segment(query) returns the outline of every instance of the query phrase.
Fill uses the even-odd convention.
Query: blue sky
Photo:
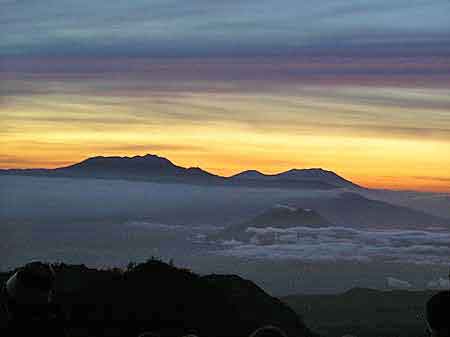
[[[228,1],[194,0],[144,0],[122,1],[90,0],[71,1],[67,0],[0,0],[1,11],[0,20],[0,55],[147,55],[151,56],[266,55],[282,55],[297,52],[324,53],[375,54],[385,53],[446,55],[450,54],[450,0],[393,0],[389,1],[359,0],[318,0],[314,1],[294,0],[232,0]]]

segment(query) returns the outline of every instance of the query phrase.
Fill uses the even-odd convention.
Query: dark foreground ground
[[[421,337],[426,336],[425,329],[425,323],[423,319],[425,302],[435,293],[431,291],[409,291],[403,290],[387,291],[359,288],[355,288],[344,293],[336,295],[308,295],[288,296],[281,299],[298,313],[303,316],[307,325],[325,337],[340,337],[346,334],[362,337]]]
[[[185,269],[181,269],[154,259],[138,265],[130,265],[126,272],[118,269],[106,270],[90,269],[82,265],[70,265],[60,264],[55,267],[57,280],[55,302],[61,306],[66,321],[65,325],[70,336],[88,337],[105,336],[136,336],[145,331],[157,332],[159,336],[181,336],[191,333],[204,337],[230,337],[247,336],[256,329],[264,325],[274,325],[280,327],[291,337],[316,337],[303,323],[302,319],[290,308],[278,299],[270,296],[253,283],[233,275],[215,275],[199,276]],[[6,280],[12,273],[0,273],[1,284]],[[1,326],[6,325],[4,311],[0,317]]]
[[[194,333],[201,337],[245,337],[262,325],[274,325],[283,329],[289,337],[340,337],[348,334],[359,337],[425,337],[424,304],[436,292],[430,291],[409,291],[403,290],[385,291],[362,288],[355,288],[341,294],[315,295],[296,295],[279,298],[272,297],[252,282],[235,275],[212,275],[200,276],[186,269],[178,268],[155,259],[151,259],[144,263],[136,265],[130,264],[126,270],[116,269],[100,270],[78,265],[59,264],[54,267],[57,275],[56,301],[62,308],[69,336],[89,337],[106,336],[135,336],[144,331],[157,332],[160,337],[179,336]],[[12,272],[0,273],[0,283],[4,282]],[[5,326],[4,310],[0,312],[0,325]]]

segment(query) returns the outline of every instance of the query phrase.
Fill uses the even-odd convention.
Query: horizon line
[[[324,168],[319,166],[315,167],[305,167],[301,168],[297,167],[293,167],[287,170],[276,171],[276,173],[266,172],[265,171],[253,168],[246,169],[227,175],[223,175],[213,169],[207,167],[203,168],[200,166],[184,166],[173,161],[166,156],[161,155],[154,153],[146,153],[143,155],[94,155],[85,157],[78,161],[75,160],[68,163],[45,167],[0,167],[0,170],[4,171],[25,170],[51,170],[68,167],[80,163],[89,159],[102,157],[105,158],[129,158],[129,159],[137,157],[154,156],[169,160],[172,164],[186,169],[193,168],[198,168],[210,174],[224,178],[230,178],[239,174],[250,171],[254,171],[262,174],[265,176],[273,176],[294,170],[320,170],[333,173],[346,180],[364,189],[383,190],[398,192],[408,192],[431,193],[450,195],[450,189],[446,190],[439,189],[423,188],[418,189],[413,187],[401,188],[394,188],[367,182],[361,183],[338,173],[332,169]],[[375,179],[378,177],[371,177]]]

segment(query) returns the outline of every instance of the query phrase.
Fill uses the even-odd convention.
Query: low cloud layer
[[[309,261],[345,261],[409,263],[424,264],[448,264],[450,260],[450,235],[449,231],[415,230],[363,230],[341,227],[330,227],[316,228],[300,227],[285,229],[269,227],[265,228],[249,228],[248,231],[256,235],[275,234],[276,240],[271,245],[245,244],[233,244],[230,248],[228,244],[219,254],[250,258],[277,259],[293,259]]]
[[[436,280],[432,280],[427,283],[427,288],[432,289],[444,289],[446,290],[450,288],[450,280],[446,279],[445,279],[441,277],[442,278],[440,278]]]
[[[412,288],[412,284],[407,281],[406,281],[391,277],[389,277],[386,279],[388,288],[393,289],[408,289]]]

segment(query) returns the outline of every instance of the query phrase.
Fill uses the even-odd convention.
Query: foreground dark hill
[[[56,301],[60,303],[68,319],[67,324],[70,335],[79,336],[136,336],[143,331],[155,331],[161,336],[181,336],[188,333],[194,333],[204,337],[219,337],[248,336],[253,330],[262,325],[270,324],[282,327],[291,337],[316,336],[307,329],[301,319],[294,311],[277,299],[270,296],[253,283],[234,275],[211,275],[202,277],[183,269],[179,269],[156,260],[151,260],[146,263],[133,266],[125,273],[118,270],[101,271],[80,266],[59,265],[55,268],[57,275],[57,294]],[[8,274],[3,273],[0,281],[7,280]]]
[[[106,157],[100,156],[89,158],[73,165],[52,169],[18,169],[0,170],[0,174],[41,176],[58,177],[73,177],[134,180],[209,185],[248,186],[252,187],[321,189],[325,190],[346,187],[358,187],[358,186],[332,172],[319,169],[295,169],[275,175],[265,175],[258,172],[257,177],[246,172],[230,177],[223,177],[212,174],[197,167],[185,168],[174,164],[168,159],[154,155],[148,154],[143,156],[125,157]]]
[[[422,318],[424,314],[425,302],[435,293],[431,291],[409,291],[403,290],[383,291],[370,289],[356,288],[343,293],[335,295],[295,295],[282,298],[282,300],[294,309],[298,313],[305,316],[306,324],[325,337],[340,337],[346,334],[365,337],[421,337],[425,336],[425,323]]]

